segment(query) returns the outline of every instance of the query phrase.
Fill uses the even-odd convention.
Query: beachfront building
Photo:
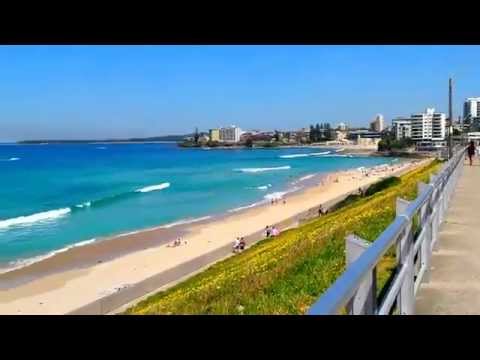
[[[442,142],[445,140],[446,132],[446,115],[443,113],[436,113],[434,108],[427,108],[425,112],[411,115],[411,139],[417,142]]]
[[[341,122],[340,122],[337,127],[338,130],[341,131],[346,131],[347,129],[347,125],[345,123]]]
[[[408,138],[411,138],[411,119],[409,118],[404,118],[400,117],[398,118],[397,118],[392,121],[392,125],[393,131],[397,140]]]
[[[214,141],[219,142],[220,140],[220,130],[218,129],[210,129],[209,131],[209,135],[210,141]]]
[[[370,129],[375,132],[382,132],[385,128],[384,123],[384,119],[382,114],[378,114],[375,119],[370,124]]]
[[[393,125],[397,139],[410,138],[416,143],[417,149],[424,148],[436,148],[446,146],[446,114],[435,112],[435,108],[427,108],[425,112],[413,114],[408,118],[398,118],[393,121]]]
[[[240,128],[234,125],[233,125],[229,127],[220,128],[219,131],[219,138],[221,142],[232,143],[239,143],[242,132]]]
[[[471,98],[467,98],[464,104],[464,109],[463,118],[464,126],[468,129],[472,130],[476,130],[480,129],[480,97],[473,97]]]

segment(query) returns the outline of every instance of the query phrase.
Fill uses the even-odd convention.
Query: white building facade
[[[382,132],[385,128],[383,115],[382,114],[378,114],[373,122],[371,122],[371,130],[378,132]]]
[[[443,113],[436,113],[434,108],[429,108],[423,113],[412,114],[409,118],[398,118],[393,121],[393,126],[397,139],[410,138],[416,142],[417,148],[442,147],[447,143],[445,142],[447,133],[446,115]]]
[[[232,126],[219,129],[219,137],[221,142],[234,143],[240,142],[240,138],[242,134],[242,130],[238,127],[237,127],[233,125]]]
[[[409,118],[398,118],[393,120],[393,122],[392,127],[395,134],[397,140],[403,139],[406,138],[410,138],[412,137],[411,132],[411,119]]]
[[[474,97],[472,98],[467,98],[464,104],[464,111],[463,118],[464,124],[468,127],[472,127],[472,125],[475,127],[479,127],[480,119],[480,97]]]

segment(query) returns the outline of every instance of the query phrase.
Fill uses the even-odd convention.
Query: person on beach
[[[280,232],[279,231],[277,227],[273,226],[272,229],[272,236],[278,236]]]
[[[473,156],[475,155],[476,151],[475,146],[473,141],[470,141],[470,143],[468,147],[467,148],[467,152],[469,159],[470,166],[472,166],[473,160]]]
[[[176,247],[181,245],[181,238],[178,238],[174,240],[173,243],[172,243],[166,246],[171,247]]]
[[[320,216],[324,215],[324,211],[322,205],[319,206],[318,214],[319,212],[319,216]]]
[[[237,237],[234,242],[233,247],[233,252],[235,253],[239,251],[240,245],[240,239]]]
[[[266,231],[265,229],[266,237],[269,238],[271,234],[271,230],[269,226],[266,226]]]
[[[240,251],[243,251],[245,249],[246,243],[243,237],[242,236],[239,243],[239,247]]]
[[[284,198],[283,202],[284,206],[286,204],[286,200]]]

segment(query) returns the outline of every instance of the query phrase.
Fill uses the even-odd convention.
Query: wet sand
[[[334,173],[321,180],[317,177],[310,179],[313,184],[304,190],[286,196],[286,205],[280,201],[274,205],[267,204],[203,221],[186,225],[169,228],[155,228],[74,248],[29,266],[0,275],[0,314],[63,314],[110,294],[125,286],[131,286],[159,273],[176,267],[195,258],[231,244],[236,237],[257,233],[269,225],[285,221],[312,208],[377,181],[383,177],[405,172],[416,165],[411,163],[398,163],[393,167],[378,168],[369,171],[368,177],[359,170]],[[172,248],[167,245],[180,234],[188,243]]]

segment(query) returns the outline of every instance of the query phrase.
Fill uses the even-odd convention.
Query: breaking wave
[[[64,216],[71,212],[71,208],[62,208],[59,209],[41,212],[30,215],[17,217],[4,220],[0,220],[0,229],[4,229],[8,228],[12,226],[26,226],[40,222],[44,222],[53,220]]]
[[[78,247],[84,246],[92,243],[96,241],[94,237],[93,239],[78,242],[60,249],[52,251],[46,254],[24,259],[20,259],[9,263],[8,267],[4,269],[0,269],[0,274],[2,274],[16,270],[33,264],[43,260],[47,259],[56,255],[67,251],[73,248]]]
[[[247,173],[253,173],[270,171],[283,170],[288,170],[292,168],[289,166],[279,166],[281,167],[277,167],[259,168],[247,168],[235,169],[234,171],[242,172]]]
[[[135,192],[139,192],[144,193],[153,191],[162,190],[166,188],[170,187],[170,183],[166,182],[168,183],[157,184],[159,185],[148,186],[140,189],[135,190]]]

